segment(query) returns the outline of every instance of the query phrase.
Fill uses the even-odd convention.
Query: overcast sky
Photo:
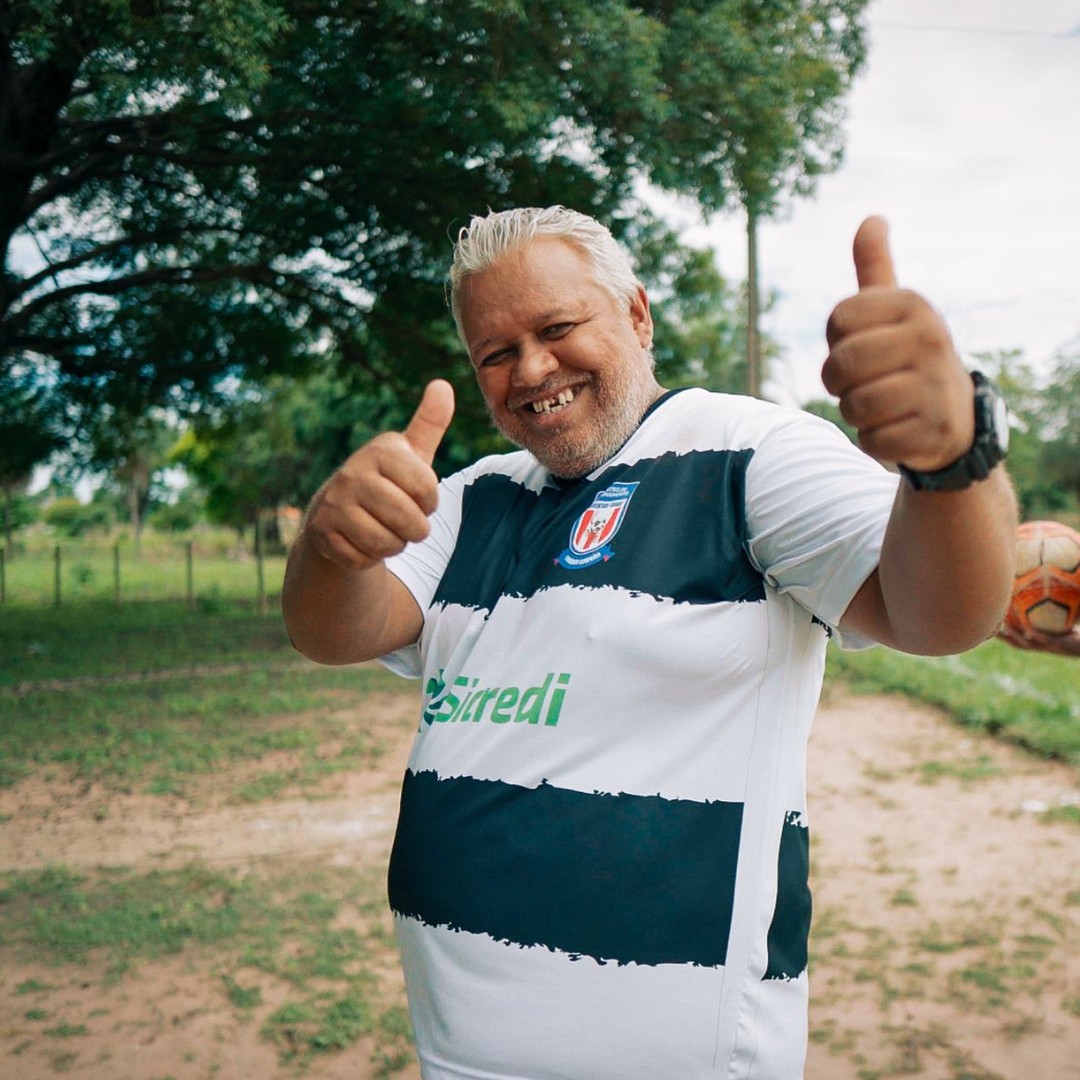
[[[872,0],[869,11],[869,60],[848,101],[844,163],[838,172],[822,179],[814,197],[793,202],[776,221],[763,225],[758,236],[762,291],[775,290],[780,298],[763,326],[782,345],[785,357],[774,365],[767,395],[791,405],[824,395],[818,376],[825,353],[823,327],[831,307],[856,287],[849,249],[859,221],[872,212],[889,218],[899,283],[923,293],[945,316],[965,363],[978,351],[1018,348],[1043,370],[1057,351],[1080,335],[1080,1],[1065,0]],[[721,269],[733,282],[746,277],[744,224],[740,214],[715,218],[705,227],[680,214],[689,242],[715,248]]]

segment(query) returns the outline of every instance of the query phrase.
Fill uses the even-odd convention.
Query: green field
[[[879,648],[853,654],[830,648],[827,677],[845,681],[854,691],[900,693],[944,708],[958,724],[992,734],[1023,747],[1040,756],[1080,764],[1080,660],[1014,649],[993,639],[960,657],[914,657]]]
[[[179,602],[144,603],[118,606],[104,602],[74,604],[57,609],[50,606],[0,608],[0,644],[4,658],[0,686],[26,681],[170,671],[196,664],[216,665],[255,662],[270,664],[299,659],[289,643],[275,602],[269,611],[260,614],[249,604],[216,601],[197,603],[194,608]]]
[[[27,782],[98,793],[92,814],[110,815],[112,798],[205,799],[241,806],[326,793],[328,780],[368,769],[384,752],[383,734],[366,705],[398,699],[407,718],[417,686],[372,667],[320,668],[305,662],[290,648],[278,613],[219,598],[209,601],[117,605],[106,601],[37,606],[9,605],[0,610],[0,788],[14,794]],[[77,870],[60,865],[0,873],[0,968],[46,964],[14,984],[17,1040],[6,1040],[4,1053],[31,1055],[61,1039],[54,1072],[67,1071],[81,1033],[92,1030],[101,1008],[74,1008],[64,994],[65,972],[75,970],[95,1001],[144,966],[178,955],[203,973],[222,1010],[272,1048],[291,1070],[365,1041],[374,1076],[393,1076],[411,1060],[409,1025],[398,986],[388,988],[386,972],[396,966],[381,869],[255,862],[241,869],[194,862],[180,868],[115,867]],[[1036,754],[1080,764],[1080,663],[1016,651],[994,640],[960,658],[919,659],[877,649],[852,655],[830,650],[827,680],[858,693],[904,693],[942,706],[960,723],[1017,743]]]
[[[417,686],[374,667],[321,668],[303,661],[289,646],[279,614],[218,600],[212,605],[83,603],[60,607],[8,607],[0,612],[0,787],[15,795],[22,781],[43,783],[64,800],[93,789],[83,813],[105,821],[119,799],[136,796],[160,801],[165,814],[179,800],[239,806],[324,794],[328,778],[368,770],[385,752],[383,731],[363,707],[365,701],[401,699],[410,710]],[[365,1041],[373,1076],[393,1076],[412,1060],[410,1026],[399,989],[383,985],[397,960],[385,900],[384,868],[340,867],[300,857],[221,867],[198,860],[176,869],[110,866],[78,870],[59,865],[0,873],[0,971],[25,971],[10,988],[0,1054],[24,1061],[29,1076],[47,1060],[58,1074],[76,1066],[80,1042],[109,1019],[104,1002],[135,972],[169,957],[186,957],[185,969],[198,970],[208,1005],[266,1043],[291,1071]],[[227,1046],[205,1045],[190,1050],[211,1076]],[[73,1005],[69,972],[80,972]]]
[[[24,539],[0,564],[3,604],[0,608],[68,604],[95,601],[121,603],[180,600],[210,604],[223,601],[257,602],[280,591],[286,558],[278,553],[259,558],[232,533],[218,529],[205,529],[181,536],[146,530],[137,549],[129,533],[95,534],[76,539],[65,539],[39,531]]]

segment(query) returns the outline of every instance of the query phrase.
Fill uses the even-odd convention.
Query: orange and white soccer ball
[[[1006,623],[1015,630],[1025,632],[1032,629],[1050,634],[1065,634],[1070,632],[1080,616],[1080,533],[1061,523],[1050,521],[1032,521],[1020,525],[1017,534],[1015,552],[1015,574],[1011,602],[1006,615]]]

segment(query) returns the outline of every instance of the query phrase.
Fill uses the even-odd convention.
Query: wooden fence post
[[[255,544],[257,587],[257,610],[261,613],[265,612],[266,606],[263,546],[261,524],[261,515],[257,512],[255,522]]]
[[[194,542],[189,540],[186,545],[186,598],[189,606],[194,606],[195,601],[194,588],[193,555]]]
[[[61,549],[60,545],[56,545],[54,549],[54,606],[60,606],[61,602],[61,576],[62,562]]]
[[[113,548],[114,599],[117,605],[121,605],[121,570],[120,547],[118,541]]]

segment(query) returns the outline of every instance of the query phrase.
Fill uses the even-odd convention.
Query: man
[[[800,411],[694,389],[665,394],[653,376],[650,303],[625,254],[593,219],[557,207],[488,214],[461,232],[451,272],[452,308],[495,426],[524,450],[486,458],[437,486],[430,462],[454,412],[449,384],[430,383],[405,433],[385,433],[355,453],[315,496],[287,569],[283,606],[296,647],[317,661],[342,664],[380,656],[391,669],[423,679],[422,718],[405,780],[389,879],[420,1062],[426,1080],[686,1080],[703,1077],[791,1080],[802,1075],[806,1036],[807,860],[805,745],[821,682],[827,636],[931,654],[965,650],[995,632],[1009,594],[1015,513],[989,387],[962,369],[940,319],[923,299],[896,287],[882,220],[862,225],[853,249],[860,290],[831,314],[823,380],[859,433],[864,455],[829,425]],[[867,455],[905,467],[902,482]]]

